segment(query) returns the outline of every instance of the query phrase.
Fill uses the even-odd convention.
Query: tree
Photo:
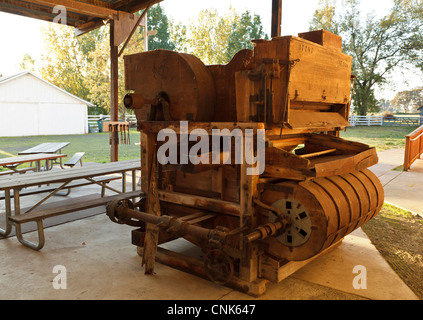
[[[109,113],[111,107],[110,90],[111,86],[110,71],[110,26],[106,25],[98,29],[97,33],[83,35],[80,41],[87,43],[95,42],[95,46],[92,46],[85,56],[87,60],[86,74],[85,79],[87,86],[90,88],[88,97],[89,101],[96,105],[99,113]],[[119,113],[123,115],[127,112],[122,103],[124,97],[127,92],[125,89],[124,68],[123,58],[119,58],[118,63],[119,70],[118,77]],[[144,48],[142,34],[136,31],[125,49],[124,55],[128,55],[138,53]],[[96,38],[93,41],[92,37]]]
[[[253,49],[253,45],[252,40],[259,39],[268,38],[263,29],[262,21],[260,16],[255,14],[253,17],[250,12],[247,10],[239,16],[235,17],[232,27],[231,32],[228,39],[228,46],[226,55],[228,61],[239,51],[243,49]]]
[[[394,4],[389,14],[381,18],[376,18],[375,14],[368,14],[363,24],[359,6],[359,0],[345,0],[345,5],[341,14],[336,11],[334,4],[329,1],[321,2],[321,7],[316,12],[310,26],[313,29],[329,28],[329,30],[336,31],[343,37],[343,51],[353,57],[353,66],[352,71],[357,77],[353,100],[356,114],[365,115],[369,112],[377,111],[378,106],[374,93],[376,86],[381,86],[387,83],[387,76],[398,68],[406,68],[412,65],[422,68],[423,37],[420,31],[423,27],[423,2],[416,0],[394,0]]]
[[[184,40],[187,44],[188,52],[198,57],[206,64],[222,64],[227,62],[227,57],[226,53],[227,47],[227,40],[231,31],[231,26],[234,21],[232,14],[228,14],[224,17],[220,17],[216,9],[205,9],[200,12],[196,23],[189,25],[187,30],[186,37]]]
[[[42,64],[40,68],[41,75],[44,79],[73,94],[96,105],[95,113],[101,113],[106,114],[110,112],[110,89],[111,85],[110,78],[110,42],[109,25],[104,26],[79,37],[76,37],[73,28],[56,24],[51,24],[43,30],[43,35],[46,55],[42,56]],[[139,32],[135,32],[131,40],[128,44],[125,50],[125,54],[131,54],[140,52],[143,41],[142,36]],[[123,101],[123,98],[126,93],[125,86],[123,69],[124,69],[122,57],[119,61],[119,102]],[[122,115],[126,110],[121,103],[119,107]]]
[[[148,31],[157,30],[157,35],[148,37],[148,46],[149,50],[163,49],[170,50],[175,50],[176,47],[174,43],[172,42],[170,32],[169,20],[160,4],[156,4],[148,10]]]
[[[36,62],[35,59],[32,58],[30,54],[26,53],[23,58],[22,61],[19,66],[20,70],[25,71],[35,72],[36,67],[35,66]]]
[[[70,93],[88,101],[90,92],[85,79],[86,74],[87,60],[81,49],[80,43],[76,37],[72,27],[54,24],[50,24],[42,29],[43,39],[45,47],[44,52],[48,53],[42,56],[42,65],[40,71],[42,78],[52,83]]]
[[[423,106],[423,87],[419,87],[411,90],[407,90],[403,91],[397,93],[395,97],[391,102],[391,104],[397,111],[402,112],[415,112],[418,108]]]
[[[318,6],[319,5],[318,9],[316,9],[312,19],[310,23],[310,30],[318,29],[322,29],[326,30],[335,34],[339,34],[339,26],[335,18],[336,11],[335,6],[335,0],[319,0]]]
[[[251,41],[255,39],[267,38],[264,32],[260,16],[256,15],[252,16],[249,11],[239,14],[231,7],[228,12],[222,16],[219,15],[216,9],[208,9],[200,11],[199,16],[197,21],[186,28],[182,27],[177,28],[181,31],[179,34],[180,39],[185,43],[185,51],[195,55],[201,59],[205,64],[225,64],[229,62],[235,53],[242,49],[252,49],[252,45]]]

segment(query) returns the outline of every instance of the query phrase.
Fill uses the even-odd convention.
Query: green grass
[[[405,148],[405,136],[409,134],[417,128],[413,126],[407,127],[392,127],[370,126],[357,126],[347,128],[345,132],[341,132],[341,138],[354,141],[360,142],[376,148],[378,152],[379,151],[390,149],[398,149]]]
[[[395,217],[410,218],[408,219],[414,218],[418,219],[418,222],[418,223],[423,224],[423,219],[419,219],[420,218],[414,215],[410,212],[401,208],[395,206],[385,202],[380,213],[384,217],[393,219],[393,217]]]
[[[83,135],[65,135],[43,136],[19,137],[0,137],[0,158],[10,157],[2,152],[3,151],[17,156],[19,152],[45,142],[71,142],[68,146],[64,148],[62,152],[67,155],[65,161],[71,157],[75,152],[86,152],[83,161],[88,162],[106,163],[110,161],[110,154],[109,133],[105,132],[106,133],[94,133]],[[130,134],[131,144],[127,145],[121,144],[119,146],[119,160],[140,159],[140,147],[134,144],[140,142],[140,134],[135,129],[131,129]]]

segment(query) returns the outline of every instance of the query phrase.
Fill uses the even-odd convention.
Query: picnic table
[[[5,236],[9,235],[14,224],[18,240],[24,245],[35,250],[40,250],[44,245],[44,241],[43,219],[63,214],[106,205],[117,198],[122,199],[128,199],[135,198],[141,195],[141,190],[136,190],[137,185],[136,180],[136,171],[141,170],[141,160],[129,160],[124,161],[80,167],[70,170],[46,171],[31,175],[20,175],[16,177],[0,177],[0,191],[4,191],[3,198],[5,202],[5,211],[6,229],[0,229],[0,235]],[[101,185],[101,194],[90,194],[85,196],[67,199],[44,204],[50,197],[62,190],[84,186],[94,184]],[[22,238],[21,224],[25,223],[34,221],[37,223],[38,239],[38,245]],[[38,194],[43,193],[48,193],[43,199],[35,203],[29,208],[22,209],[20,205],[20,196]],[[107,183],[117,178],[109,175],[122,173],[122,190],[118,190],[107,185]],[[132,192],[126,192],[126,172],[132,172]],[[105,196],[105,189],[111,190],[116,193],[111,196]],[[29,188],[35,186],[46,186],[43,188]],[[14,207],[12,211],[12,199],[14,204]]]
[[[67,156],[63,154],[47,154],[41,153],[39,154],[33,154],[22,156],[11,157],[5,158],[0,159],[0,166],[8,169],[12,172],[7,171],[1,173],[7,174],[12,173],[10,174],[17,173],[23,173],[30,170],[39,172],[41,169],[41,161],[46,161],[45,168],[49,168],[48,162],[56,160],[58,158],[62,158]],[[36,162],[36,168],[32,167],[21,169],[17,169],[18,166],[27,162],[33,163],[31,162]]]
[[[71,143],[67,142],[55,142],[51,143],[43,143],[25,150],[18,153],[20,155],[25,155],[44,154],[62,154],[62,149],[69,145]],[[62,158],[63,157],[59,157],[60,161],[60,165],[63,170]]]

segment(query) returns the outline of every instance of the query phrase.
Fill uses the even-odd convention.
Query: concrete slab
[[[145,275],[135,248],[131,243],[130,227],[114,224],[103,214],[45,229],[46,245],[39,253],[23,246],[13,237],[0,240],[0,251],[2,255],[0,262],[0,300],[29,299],[55,300],[66,299],[75,300],[82,299],[97,300],[108,299],[173,300],[286,300],[297,299],[312,300],[316,299],[323,300],[393,299],[412,300],[418,299],[390,268],[364,234],[359,231],[346,237],[341,245],[328,254],[322,256],[278,284],[269,283],[265,294],[258,298],[252,297],[231,289],[158,263],[155,268],[156,274],[152,276]],[[356,290],[353,286],[354,275],[353,268],[358,264],[367,267],[367,290]],[[67,290],[57,290],[53,288],[53,282],[56,275],[52,269],[59,265],[65,267],[67,272]],[[37,235],[33,232],[25,235],[30,240]]]
[[[378,153],[379,159],[379,163],[369,169],[376,174],[384,186],[385,194],[385,202],[390,203],[396,206],[420,215],[423,216],[423,200],[422,196],[423,184],[423,160],[421,159],[416,160],[411,166],[410,170],[406,172],[402,171],[393,171],[392,169],[401,166],[404,162],[404,149],[391,149]]]
[[[393,271],[360,229],[347,236],[341,245],[307,265],[280,283],[269,283],[265,294],[257,298],[252,297],[231,289],[158,263],[155,268],[156,274],[152,276],[146,276],[136,249],[131,243],[131,227],[114,224],[103,214],[85,217],[80,216],[74,221],[64,221],[45,229],[46,245],[41,251],[37,252],[22,246],[14,236],[0,240],[0,251],[2,255],[0,262],[0,299],[5,300],[24,299],[29,300],[34,299],[53,300],[68,299],[72,300],[85,299],[100,300],[104,299],[129,300],[136,299],[145,300],[330,300],[390,299],[418,300],[414,294]],[[57,274],[52,271],[55,266],[65,266],[67,273],[67,290],[54,290],[53,283]],[[367,289],[354,289],[353,282],[356,275],[353,271],[356,265],[364,266],[367,273]],[[92,191],[84,188],[72,192],[71,196],[77,196]],[[36,232],[29,232],[24,236],[29,240],[35,240]],[[29,199],[24,196],[21,200],[23,207]],[[182,247],[187,244],[182,242],[177,244]],[[114,186],[118,187],[120,183],[115,181]]]

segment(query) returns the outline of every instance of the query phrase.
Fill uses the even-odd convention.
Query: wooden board
[[[104,197],[94,194],[55,202],[43,205],[34,210],[33,212],[25,213],[28,209],[22,209],[22,214],[9,217],[10,220],[17,223],[24,223],[34,221],[72,212],[81,210],[88,209],[107,204],[115,199],[120,197],[129,199],[135,197],[140,196],[141,192],[142,191],[138,190],[132,192]]]
[[[124,130],[128,131],[129,129],[129,122],[117,121],[104,121],[103,124],[103,131],[106,132],[110,132],[109,127],[115,125],[117,126],[118,131],[122,131],[121,128],[121,126],[125,126],[126,129]],[[112,130],[115,131],[117,130]]]
[[[251,68],[253,60],[253,51],[251,50],[245,49],[238,52],[227,65],[215,65],[207,66],[213,77],[215,83],[216,93],[216,102],[215,115],[213,121],[220,122],[218,121],[237,122],[236,105],[235,75],[239,71],[249,69]]]
[[[0,166],[9,166],[30,162],[32,162],[61,158],[68,156],[64,154],[46,154],[42,153],[40,154],[32,154],[21,156],[20,156],[5,158],[0,159]]]
[[[59,143],[43,143],[34,147],[28,149],[23,151],[19,152],[19,155],[31,154],[48,153],[55,153],[59,151],[71,143],[67,142],[61,142]]]
[[[331,131],[348,126],[346,107],[350,104],[351,86],[351,72],[352,58],[333,48],[337,46],[337,36],[333,34],[334,44],[330,44],[332,36],[320,33],[323,45],[299,37],[287,36],[274,38],[270,41],[264,40],[255,40],[254,57],[254,68],[252,72],[242,71],[236,74],[237,108],[238,121],[249,121],[252,117],[259,116],[259,121],[264,121],[269,124],[279,124],[288,123],[290,127],[299,130],[319,129],[321,131]],[[308,127],[300,120],[307,117],[310,119],[319,118],[315,121],[311,121],[312,127]],[[294,109],[298,111],[309,111],[311,118],[302,114],[296,116],[292,113]],[[327,115],[331,119],[325,120]],[[324,115],[319,113],[328,112]],[[293,106],[291,111],[291,102]]]
[[[311,129],[334,128],[342,128],[350,126],[349,122],[340,115],[340,114],[332,112],[321,112],[293,111],[291,110],[289,119],[288,123],[292,129]]]
[[[303,33],[299,33],[298,35],[299,37],[313,42],[321,45],[325,47],[326,48],[330,48],[335,50],[339,52],[342,52],[342,37],[338,35],[332,33],[326,30],[314,30],[316,31],[311,31]]]
[[[92,177],[128,171],[139,170],[141,169],[141,164],[140,160],[130,160],[126,161],[116,162],[106,164],[102,164],[91,166],[78,167],[71,170],[50,171],[37,173],[37,174],[13,176],[0,178],[0,190],[19,188],[34,186],[45,184],[62,182],[70,180],[80,179],[88,177]]]

